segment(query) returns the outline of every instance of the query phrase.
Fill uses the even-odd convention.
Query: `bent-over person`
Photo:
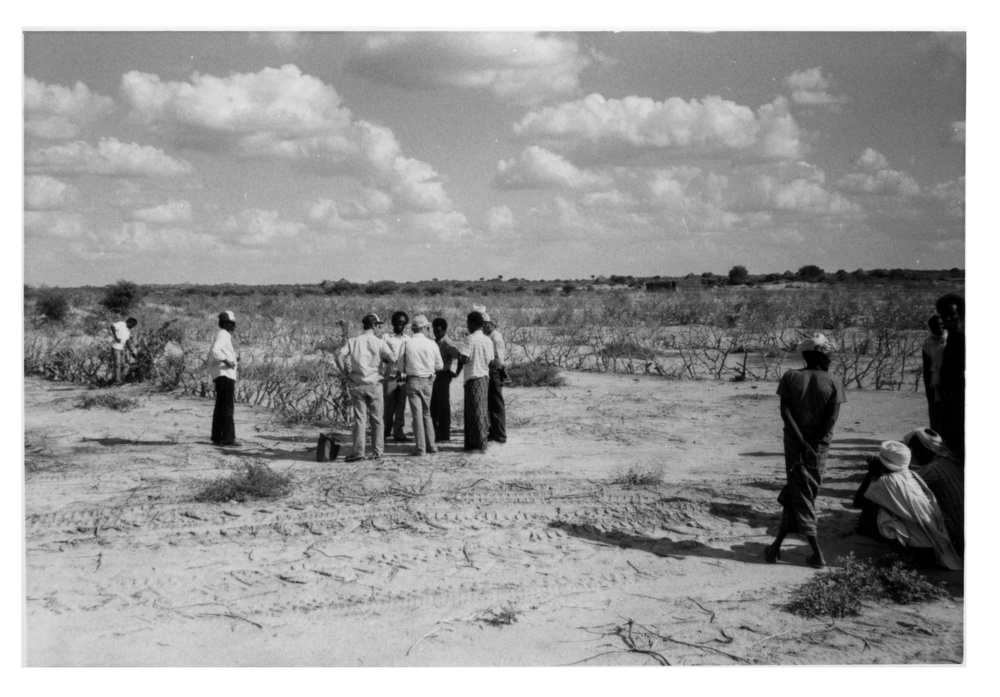
[[[382,364],[391,367],[395,360],[395,353],[379,335],[382,323],[377,314],[368,314],[362,320],[362,333],[349,339],[335,357],[336,366],[347,376],[349,384],[348,390],[352,406],[352,429],[353,447],[352,454],[345,458],[345,463],[364,460],[366,446],[365,431],[366,419],[370,427],[373,459],[380,459],[384,452]]]
[[[138,323],[134,317],[130,317],[126,320],[111,324],[109,330],[112,336],[112,352],[113,382],[117,384],[121,382],[126,353],[134,361],[136,356],[131,337],[131,331]]]
[[[494,358],[493,342],[481,332],[484,324],[482,312],[474,311],[467,315],[467,327],[469,334],[460,348],[459,367],[464,370],[464,449],[486,452],[489,427],[488,404],[489,364]]]
[[[829,372],[830,358],[828,354],[836,348],[823,334],[816,334],[798,344],[805,364],[804,368],[787,371],[780,380],[777,392],[780,398],[780,413],[784,425],[783,434],[786,480],[778,498],[783,507],[781,524],[776,539],[764,551],[765,560],[773,564],[780,559],[780,546],[788,533],[805,536],[813,552],[805,561],[814,568],[823,568],[825,562],[818,540],[815,502],[823,479],[833,430],[839,416],[840,406],[846,399],[841,379]]]
[[[450,440],[451,426],[451,413],[450,386],[453,378],[457,376],[459,352],[458,348],[447,334],[448,324],[446,318],[438,317],[432,321],[432,330],[442,358],[443,366],[436,374],[433,387],[430,410],[432,422],[435,430],[435,442],[446,442]]]

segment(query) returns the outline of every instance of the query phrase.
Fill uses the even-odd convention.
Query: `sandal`
[[[772,555],[772,545],[769,545],[764,548],[763,552],[763,556],[766,562],[772,564],[776,563],[780,558],[780,549],[775,551],[774,551]]]

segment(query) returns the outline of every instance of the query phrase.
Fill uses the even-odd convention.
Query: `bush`
[[[748,271],[745,266],[739,265],[732,267],[728,273],[728,281],[729,285],[738,285],[746,283],[749,275]]]
[[[195,497],[196,501],[228,502],[233,501],[244,502],[250,499],[272,499],[287,495],[291,487],[291,475],[274,473],[264,462],[244,461],[237,465],[233,474],[218,479],[204,487]]]
[[[801,616],[842,618],[859,614],[864,601],[886,600],[899,604],[924,602],[946,597],[946,592],[940,587],[929,582],[913,569],[906,568],[898,557],[891,556],[876,563],[855,559],[851,553],[840,568],[816,575],[793,592],[792,600],[785,606],[788,611]]]
[[[78,408],[86,409],[97,408],[109,409],[115,411],[126,412],[138,406],[138,401],[134,399],[126,397],[113,393],[100,393],[102,394],[85,395],[78,404]]]
[[[530,362],[532,363],[512,364],[507,366],[508,384],[515,387],[547,386],[554,387],[562,386],[565,382],[565,378],[561,376],[558,367],[544,363]]]
[[[107,287],[104,296],[99,303],[108,310],[117,314],[126,314],[130,309],[134,305],[140,301],[144,294],[143,290],[136,284],[130,281],[124,280],[120,280],[116,283]]]
[[[611,480],[611,484],[628,489],[644,486],[655,486],[662,482],[663,474],[661,469],[643,469],[633,466],[626,471],[615,475]]]
[[[57,291],[51,290],[45,290],[40,293],[36,301],[36,313],[51,321],[60,321],[64,319],[69,310],[69,302],[65,295]]]

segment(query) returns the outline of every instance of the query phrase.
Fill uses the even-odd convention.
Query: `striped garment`
[[[960,555],[964,550],[964,469],[953,460],[939,454],[925,466],[918,470],[914,469],[934,495],[940,507],[949,537]]]
[[[464,448],[467,450],[486,449],[489,428],[488,409],[488,392],[489,376],[484,376],[466,380],[464,387],[465,404],[464,409]]]
[[[777,501],[783,505],[782,524],[789,533],[811,536],[817,536],[816,508],[815,501],[822,483],[829,448],[828,444],[821,442],[810,442],[817,455],[817,460],[815,464],[807,462],[797,440],[790,434],[784,433],[784,447],[786,466],[786,483],[779,494]]]

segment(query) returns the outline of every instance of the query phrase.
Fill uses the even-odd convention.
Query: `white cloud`
[[[703,155],[739,153],[754,157],[785,159],[798,157],[801,149],[797,124],[787,110],[787,103],[780,98],[754,112],[748,107],[714,96],[688,101],[675,97],[660,102],[644,97],[630,96],[623,99],[607,99],[599,94],[592,94],[582,99],[530,112],[514,127],[516,135],[541,141],[554,147],[571,150],[598,150],[626,146],[636,149],[667,149]]]
[[[963,218],[965,214],[965,175],[957,179],[935,185],[929,192],[931,198],[941,202],[945,205],[945,210],[948,215],[954,218]]]
[[[508,235],[514,231],[515,223],[515,219],[512,210],[506,205],[494,206],[487,210],[485,217],[487,231],[492,235],[503,236]]]
[[[164,204],[130,211],[127,216],[131,220],[160,225],[164,225],[188,222],[192,219],[192,208],[190,202],[183,200],[171,200]]]
[[[951,123],[951,142],[959,143],[964,145],[966,141],[966,123],[964,120]]]
[[[867,148],[852,162],[858,171],[847,174],[837,183],[838,188],[849,193],[888,196],[914,196],[919,194],[921,190],[917,181],[911,176],[903,172],[889,168],[889,163],[886,157],[872,148]]]
[[[754,184],[754,188],[759,197],[757,205],[760,210],[807,212],[826,215],[831,214],[844,214],[859,211],[857,207],[842,196],[826,189],[821,180],[799,177],[785,182],[768,175],[761,175]]]
[[[249,42],[254,45],[264,45],[272,47],[283,53],[292,53],[308,46],[310,42],[308,36],[300,32],[288,31],[269,31],[267,32],[251,32],[248,36]]]
[[[295,238],[304,228],[304,224],[280,220],[279,214],[276,210],[245,209],[237,215],[228,217],[222,228],[231,240],[242,246],[257,247],[273,243],[283,239]]]
[[[796,72],[785,78],[785,85],[792,91],[791,100],[797,104],[807,106],[824,106],[835,107],[848,101],[846,97],[833,95],[829,92],[830,84],[829,80],[822,72],[821,68],[818,67]]]
[[[371,80],[409,88],[450,88],[487,90],[506,103],[529,105],[551,98],[568,97],[579,93],[580,72],[604,56],[583,55],[575,38],[564,34],[555,35],[526,32],[413,32],[378,34],[365,38],[349,63],[350,69]]]
[[[557,188],[574,189],[590,189],[610,186],[612,182],[609,177],[578,168],[561,156],[537,146],[531,146],[522,151],[518,158],[498,162],[496,182],[498,187],[504,189]]]
[[[71,88],[58,85],[48,85],[29,77],[24,81],[24,104],[25,130],[28,134],[39,138],[68,140],[78,137],[82,127],[114,111],[114,100],[91,92],[85,84],[78,82]]]
[[[81,238],[86,232],[82,216],[76,213],[56,211],[25,211],[24,216],[24,224],[26,238],[29,233],[37,235],[51,236],[67,240],[73,240]]]
[[[26,177],[24,182],[25,190],[25,209],[34,211],[55,210],[63,208],[75,202],[79,194],[79,190],[74,186],[44,175],[31,175]]]
[[[30,171],[69,174],[95,174],[113,176],[168,177],[192,173],[194,169],[190,162],[172,157],[159,148],[131,143],[123,143],[114,138],[102,138],[96,147],[82,141],[36,149],[28,152],[25,158],[26,166]]]
[[[453,206],[432,165],[406,156],[391,129],[362,120],[355,121],[335,90],[318,79],[304,74],[293,64],[278,69],[266,68],[256,73],[234,74],[224,78],[194,74],[190,82],[162,82],[157,76],[133,71],[123,77],[122,90],[137,117],[184,143],[199,143],[206,147],[223,148],[243,157],[268,157],[290,160],[317,174],[349,176],[392,195],[396,204],[415,212],[448,211]]]
[[[185,251],[212,252],[221,252],[224,248],[220,241],[211,235],[193,230],[186,226],[178,226],[164,221],[130,220],[123,223],[110,237],[110,241],[116,249],[134,252],[162,252],[172,254]]]

